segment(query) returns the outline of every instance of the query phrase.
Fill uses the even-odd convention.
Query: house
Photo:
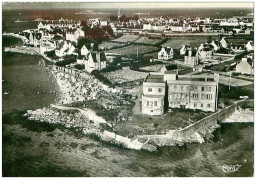
[[[206,111],[214,112],[217,110],[218,94],[218,90],[219,76],[218,74],[201,76],[202,75],[195,75],[189,76],[183,75],[179,76],[177,70],[172,71],[168,71],[155,73],[149,73],[149,74],[143,83],[142,106],[142,113],[149,115],[160,115],[164,113],[164,109],[167,103],[169,108],[196,109]]]
[[[80,29],[82,28],[78,28],[76,29],[68,29],[66,32],[66,40],[73,41],[71,42],[76,42],[76,43],[78,42],[78,38],[81,37],[85,36],[84,35],[84,31],[82,30]]]
[[[39,50],[41,54],[43,54],[48,51],[51,51],[56,49],[56,45],[55,42],[47,39],[42,38],[40,42],[40,50]]]
[[[213,46],[215,52],[216,51],[219,49],[218,42],[213,40],[212,41],[210,44]]]
[[[149,22],[149,24],[143,24],[143,30],[152,30],[152,26]]]
[[[225,38],[226,37],[222,37],[221,41],[220,39],[220,44],[223,48],[227,48],[228,46],[228,44]]]
[[[198,52],[195,48],[194,50],[190,49],[186,51],[184,58],[184,65],[187,66],[194,68],[195,66],[199,64],[199,57]]]
[[[180,55],[185,55],[186,51],[189,49],[191,49],[191,46],[188,44],[184,45],[182,45],[182,48],[180,50]]]
[[[89,52],[89,50],[86,46],[85,44],[81,49],[81,54],[82,56],[86,56]]]
[[[213,45],[206,43],[205,44],[201,44],[201,45],[198,49],[199,53],[198,51],[199,57],[201,59],[209,59],[213,57],[214,49]]]
[[[158,53],[158,59],[161,60],[168,60],[173,58],[174,57],[174,53],[172,48],[168,47],[162,47],[161,51]]]
[[[166,83],[163,78],[165,77],[162,75],[155,75],[149,74],[143,83],[142,105],[142,113],[149,115],[160,115],[164,113],[164,101],[165,95]]]
[[[101,70],[105,68],[106,68],[106,57],[104,52],[91,52],[89,53],[88,53],[83,64],[85,65],[85,70],[88,72],[92,72],[94,70]]]
[[[247,51],[253,51],[254,50],[254,46],[252,41],[249,41],[245,46]]]
[[[253,60],[250,58],[242,58],[241,62],[238,64],[237,64],[236,68],[236,72],[244,74],[254,74]]]
[[[57,42],[56,46],[55,55],[59,57],[64,57],[62,56],[68,55],[75,54],[75,51],[76,49],[73,44],[69,41],[60,41],[58,42]]]
[[[28,44],[35,47],[39,47],[40,45],[40,41],[42,37],[42,33],[41,32],[37,32],[29,31],[30,32],[25,32],[25,36],[27,39],[27,44]]]
[[[246,49],[244,44],[230,44],[230,46],[229,46],[232,51],[237,52],[241,52],[246,50],[244,49]]]

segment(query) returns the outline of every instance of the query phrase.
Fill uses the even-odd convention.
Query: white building
[[[149,74],[143,83],[142,105],[142,113],[149,115],[160,115],[164,113],[164,101],[165,93],[166,83],[163,78],[163,75],[153,75]]]
[[[254,49],[253,43],[254,42],[250,41],[245,45],[247,51],[253,51]]]
[[[81,28],[76,28],[78,29],[68,29],[66,33],[66,40],[73,41],[71,42],[76,42],[76,43],[78,42],[78,38],[80,37],[84,37],[84,32],[85,31],[81,30]]]
[[[57,45],[57,49],[55,51],[55,55],[59,57],[62,57],[66,55],[76,54],[75,51],[76,49],[73,44],[69,41],[60,41],[62,42],[58,42]]]
[[[105,68],[106,68],[106,57],[104,52],[90,52],[86,57],[84,60],[85,70],[88,72],[92,72],[94,70],[101,70]]]
[[[241,62],[238,64],[237,64],[236,68],[236,72],[244,74],[254,74],[253,60],[250,58],[251,59],[246,58],[242,58]]]
[[[174,57],[174,53],[172,48],[168,47],[162,47],[161,51],[158,53],[158,59],[161,60],[168,60],[173,58]]]

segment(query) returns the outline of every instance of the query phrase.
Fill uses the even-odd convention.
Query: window
[[[209,93],[211,91],[211,87],[209,87],[208,89]]]
[[[181,86],[181,91],[183,91],[184,86]]]
[[[206,105],[208,106],[208,108],[212,107],[209,105],[211,104]]]
[[[152,92],[152,88],[148,88],[148,92]]]
[[[203,88],[202,86],[201,91],[204,91],[204,87]]]
[[[175,84],[174,86],[174,90],[177,90],[177,86]]]
[[[161,104],[162,105],[164,105],[164,101],[162,99]]]
[[[147,101],[147,107],[149,107],[149,101]]]
[[[154,101],[154,106],[157,106],[157,101]]]
[[[197,103],[194,103],[194,107],[196,108],[197,107]]]
[[[202,109],[203,108],[203,104],[201,104]]]
[[[160,94],[162,92],[162,88],[160,88],[158,90]]]
[[[187,93],[186,95],[186,99],[190,98],[189,97]]]
[[[187,88],[187,91],[189,91],[189,86],[185,87]]]
[[[201,94],[201,99],[204,100],[205,98],[204,94]]]
[[[184,98],[184,94],[181,94],[181,98],[183,99]]]
[[[153,112],[153,110],[150,110],[150,112]]]
[[[212,94],[207,94],[207,98],[206,96],[207,99],[212,99]]]
[[[151,101],[151,105],[149,106],[153,106],[153,101]]]
[[[194,94],[191,96],[195,99],[198,99],[199,94],[198,96],[198,94]]]

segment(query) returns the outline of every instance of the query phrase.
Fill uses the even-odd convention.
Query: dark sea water
[[[137,151],[125,149],[121,147],[102,142],[96,138],[84,136],[80,139],[76,139],[67,132],[58,132],[57,130],[51,134],[43,132],[35,132],[19,125],[4,125],[3,129],[3,176],[107,176],[116,177],[120,176],[149,177],[188,177],[201,176],[206,177],[217,176],[221,177],[228,176],[253,176],[253,150],[254,146],[253,133],[253,123],[245,124],[227,124],[222,126],[216,133],[216,139],[208,141],[202,144],[188,144],[183,147],[168,147],[159,149],[158,152],[151,153],[144,151]],[[42,94],[38,95],[37,91],[54,90],[54,83],[48,80],[48,76],[46,72],[37,70],[37,65],[40,58],[38,57],[15,54],[11,55],[3,56],[3,93],[6,91],[11,92],[7,95],[3,95],[3,113],[8,114],[12,112],[18,114],[17,110],[35,109],[43,107],[55,102],[55,96],[52,94]],[[224,164],[238,164],[242,165],[239,171],[234,173],[225,173],[218,167]],[[11,30],[19,30],[28,27],[24,24],[20,24],[16,29],[10,21],[7,28]],[[15,13],[4,13],[4,21],[13,20]],[[24,19],[40,17],[40,12],[35,12],[33,16],[27,15]],[[49,11],[48,16],[55,15],[67,17],[64,11],[62,15],[50,12]],[[33,25],[32,21],[29,25]]]

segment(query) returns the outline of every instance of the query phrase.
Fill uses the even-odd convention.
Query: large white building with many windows
[[[165,106],[171,108],[196,109],[207,111],[215,112],[217,108],[218,96],[218,88],[219,74],[200,76],[202,75],[194,75],[190,76],[178,75],[177,70],[173,71],[166,71],[163,73],[150,73],[145,80],[143,84],[142,105],[142,113],[150,115],[160,115],[164,113]]]

